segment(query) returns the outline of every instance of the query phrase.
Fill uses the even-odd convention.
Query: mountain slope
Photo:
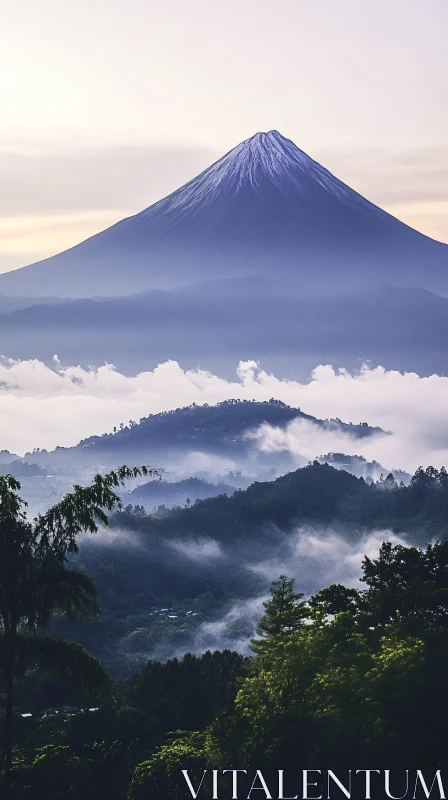
[[[131,297],[72,301],[52,306],[38,305],[0,317],[0,336],[3,352],[12,358],[26,359],[32,357],[51,362],[55,352],[64,364],[99,365],[106,360],[128,375],[147,370],[169,359],[177,360],[184,369],[202,367],[233,379],[239,360],[256,359],[266,371],[307,380],[312,369],[323,362],[356,370],[364,361],[390,369],[415,371],[422,375],[448,374],[448,299],[417,289],[389,288],[328,298],[304,299],[283,291],[280,282],[214,281],[195,289],[148,293]]]
[[[175,506],[189,506],[196,501],[225,494],[232,495],[236,487],[225,483],[213,484],[196,477],[192,477],[180,481],[170,482],[154,480],[143,484],[137,487],[123,496],[124,502],[134,505],[143,505],[149,514],[163,504],[166,508],[170,509]]]
[[[271,580],[283,572],[295,578],[297,587],[307,595],[313,594],[327,582],[323,575],[331,576],[330,580],[341,581],[340,566],[356,563],[364,549],[389,539],[391,530],[415,544],[425,545],[427,541],[445,538],[448,509],[448,489],[444,480],[426,475],[406,488],[368,486],[363,480],[331,467],[315,463],[270,482],[254,483],[246,490],[201,501],[186,509],[176,509],[161,516],[144,516],[139,509],[131,513],[128,508],[111,518],[110,536],[84,537],[72,563],[92,576],[99,592],[102,614],[98,622],[82,619],[70,627],[70,635],[99,657],[116,673],[131,670],[137,656],[168,658],[181,648],[194,650],[196,645],[216,650],[217,637],[227,636],[226,646],[237,646],[243,636],[249,638],[253,631],[253,619],[245,601],[266,593]],[[210,638],[194,639],[194,632],[201,623],[221,621],[217,628],[208,625]],[[67,636],[66,626],[58,620],[58,634]],[[366,536],[375,531],[374,539],[366,543]],[[232,608],[241,610],[241,614],[227,614]],[[244,619],[248,620],[248,630],[243,629]]]
[[[50,452],[44,451],[26,455],[40,465],[51,467],[70,465],[108,464],[115,466],[120,463],[152,463],[151,459],[155,457],[166,459],[180,453],[202,452],[231,457],[242,456],[252,449],[252,444],[244,435],[264,423],[284,427],[293,420],[299,418],[310,422],[321,428],[341,431],[357,439],[384,433],[380,428],[373,428],[365,423],[354,425],[336,420],[319,420],[277,400],[266,402],[228,400],[213,406],[202,406],[194,405],[149,416],[122,428],[114,433],[90,437],[80,442],[76,447],[68,448],[59,447]]]
[[[361,197],[276,131],[258,134],[243,142],[190,182],[159,202],[61,254],[0,277],[0,293],[78,297],[125,295],[154,288],[170,288],[207,279],[256,274],[281,276],[302,292],[338,292],[351,287],[389,285],[419,286],[448,293],[448,247],[416,232]]]
[[[221,544],[234,543],[245,538],[260,543],[263,531],[268,539],[279,538],[280,531],[291,532],[297,526],[341,526],[346,539],[360,537],[368,531],[388,531],[408,535],[411,540],[424,544],[432,538],[445,538],[448,507],[448,483],[443,472],[440,477],[430,478],[423,470],[418,480],[418,471],[409,486],[385,488],[383,483],[368,485],[363,479],[331,466],[315,462],[270,481],[252,483],[248,488],[239,490],[229,497],[224,495],[199,501],[190,508],[176,509],[161,519],[150,517],[136,520],[136,527],[159,534],[162,539],[181,537],[185,539],[213,536]],[[126,529],[126,519],[133,516],[129,511],[117,514],[113,521]]]

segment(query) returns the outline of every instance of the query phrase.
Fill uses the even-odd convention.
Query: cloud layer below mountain
[[[413,470],[421,464],[433,463],[436,467],[448,462],[448,378],[435,375],[424,379],[413,373],[402,373],[364,366],[359,372],[336,371],[329,365],[316,366],[308,383],[278,378],[264,371],[253,361],[239,362],[235,381],[229,381],[203,370],[184,370],[176,361],[168,361],[151,370],[128,378],[109,365],[88,369],[62,366],[55,356],[54,369],[37,360],[19,361],[3,358],[0,367],[0,423],[1,447],[22,454],[33,449],[75,445],[83,437],[110,431],[115,425],[150,414],[191,404],[212,404],[230,398],[265,400],[274,397],[319,418],[336,418],[355,423],[365,421],[393,434],[358,441],[334,431],[323,431],[313,425],[294,422],[284,431],[265,426],[258,434],[258,447],[273,451],[287,450],[297,457],[297,465],[328,451],[342,451],[375,459],[389,467]]]

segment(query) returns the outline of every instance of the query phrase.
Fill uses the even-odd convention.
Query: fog
[[[364,557],[375,558],[378,554],[382,542],[387,541],[397,544],[406,544],[405,540],[389,531],[375,531],[354,542],[349,542],[340,534],[331,529],[300,528],[287,536],[280,533],[281,551],[259,562],[255,552],[251,560],[249,552],[245,569],[261,576],[265,580],[266,591],[244,600],[239,599],[217,620],[201,624],[192,641],[191,650],[196,653],[217,649],[229,648],[246,654],[250,653],[250,640],[256,636],[256,628],[264,611],[263,604],[269,597],[268,586],[282,574],[295,579],[295,589],[303,593],[306,598],[332,583],[342,583],[349,587],[360,588],[361,565]],[[174,652],[178,657],[181,652]]]
[[[326,365],[315,366],[308,383],[278,378],[253,361],[241,361],[237,367],[235,380],[227,380],[203,369],[185,370],[175,361],[168,361],[129,378],[108,364],[88,369],[62,365],[55,359],[53,369],[38,360],[19,361],[3,358],[0,367],[0,430],[2,447],[21,455],[33,449],[75,445],[82,437],[110,431],[121,423],[150,414],[192,404],[212,404],[231,398],[266,400],[274,397],[319,418],[338,417],[346,422],[367,422],[393,434],[359,440],[310,425],[293,422],[285,431],[264,428],[256,435],[260,450],[285,451],[293,454],[298,464],[327,452],[336,451],[360,455],[388,466],[413,472],[420,464],[440,466],[448,461],[448,377],[434,375],[427,377],[363,365],[356,373]],[[197,454],[194,471],[208,467],[206,455]],[[217,472],[232,468],[232,463],[214,465]]]
[[[223,557],[223,552],[220,543],[212,539],[184,540],[175,540],[168,543],[173,550],[182,555],[187,559],[201,564],[215,561]]]

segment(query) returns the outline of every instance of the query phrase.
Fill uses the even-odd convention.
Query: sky
[[[1,0],[0,47],[0,271],[15,268],[63,250],[128,215],[137,212],[179,186],[239,142],[261,130],[277,129],[344,181],[404,221],[435,238],[448,242],[448,56],[447,52],[448,4],[445,0],[291,0],[139,0],[77,0],[76,4],[50,0],[21,0],[20,4]]]

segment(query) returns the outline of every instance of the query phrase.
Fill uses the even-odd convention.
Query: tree
[[[448,541],[443,541],[428,545],[424,551],[416,547],[395,546],[388,542],[383,543],[377,559],[364,558],[362,581],[369,587],[362,593],[363,602],[371,624],[382,627],[386,625],[393,624],[401,630],[419,634],[428,627],[435,629],[448,628]]]
[[[126,479],[142,475],[156,475],[158,471],[146,467],[130,469],[124,466],[103,476],[97,474],[89,487],[74,486],[73,491],[63,497],[61,501],[31,522],[27,520],[25,510],[26,504],[19,495],[21,484],[10,475],[0,476],[0,620],[1,668],[5,678],[6,700],[4,731],[4,781],[7,788],[11,777],[13,742],[13,686],[16,675],[31,665],[52,663],[65,671],[70,671],[76,661],[79,674],[84,674],[87,681],[105,685],[104,669],[92,668],[92,657],[74,643],[55,642],[36,635],[48,626],[56,612],[72,617],[79,613],[95,613],[97,609],[96,593],[92,581],[84,574],[67,568],[67,555],[78,551],[77,537],[83,532],[96,533],[99,523],[108,524],[107,512],[123,506],[116,490]]]
[[[160,800],[182,800],[186,797],[187,786],[180,773],[181,769],[187,769],[190,775],[194,775],[195,786],[199,782],[206,766],[205,738],[203,733],[188,731],[174,731],[170,739],[145,761],[135,768],[128,796],[130,800],[145,800],[151,796]]]
[[[391,490],[399,488],[398,487],[398,485],[394,477],[393,473],[389,473],[386,478],[384,482],[384,488]]]
[[[268,649],[271,641],[280,637],[285,634],[289,634],[299,629],[304,623],[304,619],[309,616],[309,612],[304,602],[302,602],[303,593],[295,593],[294,588],[294,580],[288,580],[285,575],[281,575],[278,580],[273,582],[270,589],[271,598],[264,603],[265,612],[259,623],[256,631],[260,639],[252,639],[251,648],[256,654],[261,654]]]
[[[335,615],[344,612],[354,612],[359,609],[361,602],[361,597],[358,591],[341,584],[332,584],[329,586],[319,591],[309,599],[309,605],[315,617],[322,616]]]
[[[247,659],[237,653],[227,650],[206,652],[199,657],[187,652],[180,661],[176,658],[164,662],[150,661],[134,675],[127,685],[126,698],[133,706],[148,711],[158,730],[165,732],[177,729],[202,729],[208,725],[216,714],[232,707],[237,689],[237,682],[247,671]]]

